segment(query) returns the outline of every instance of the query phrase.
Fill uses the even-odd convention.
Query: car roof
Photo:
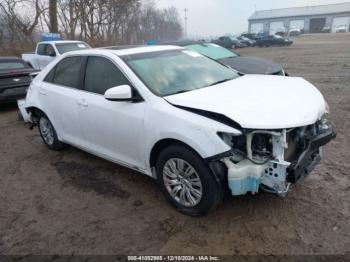
[[[88,49],[76,51],[72,51],[67,53],[68,55],[72,55],[72,54],[76,55],[81,54],[79,55],[108,54],[114,54],[118,56],[130,55],[144,53],[148,53],[162,51],[178,50],[182,50],[184,48],[177,46],[170,46],[172,45],[162,46],[157,45],[153,46],[133,46],[128,48],[122,49],[114,49],[102,48]]]
[[[143,47],[147,45],[120,45],[118,46],[113,46],[103,47],[99,47],[99,49],[103,49],[118,50],[122,50],[134,48]]]

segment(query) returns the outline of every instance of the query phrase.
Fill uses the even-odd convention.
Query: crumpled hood
[[[265,59],[253,57],[241,57],[237,56],[239,57],[226,58],[218,60],[224,64],[244,74],[275,74],[281,72],[283,69],[280,65],[272,61],[267,60]]]
[[[321,93],[312,84],[301,78],[276,76],[248,75],[217,85],[180,94],[164,97],[168,102],[175,105],[218,113],[226,116],[238,123],[244,128],[255,129],[277,129],[298,127],[313,124],[325,114],[326,110],[326,103]]]

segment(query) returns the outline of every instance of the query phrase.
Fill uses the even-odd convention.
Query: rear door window
[[[50,72],[46,77],[44,81],[63,86],[79,89],[81,88],[81,75],[82,71],[83,57],[79,56],[75,56],[73,57],[68,57],[59,62]]]

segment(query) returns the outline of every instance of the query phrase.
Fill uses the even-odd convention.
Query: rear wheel
[[[51,122],[45,114],[41,114],[38,119],[38,122],[39,132],[45,144],[52,150],[60,150],[64,148],[64,143],[63,143],[58,139],[57,134]]]
[[[197,216],[203,215],[216,207],[222,199],[224,189],[222,187],[215,179],[210,170],[202,159],[196,154],[184,146],[175,145],[167,148],[162,152],[158,158],[156,168],[157,172],[158,182],[163,193],[170,204],[171,204],[180,211],[188,215]]]

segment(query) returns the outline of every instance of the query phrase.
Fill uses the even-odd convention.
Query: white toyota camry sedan
[[[328,106],[318,89],[302,78],[258,75],[240,76],[233,70],[195,52],[173,46],[150,46],[117,50],[95,49],[67,53],[46,67],[33,81],[28,91],[25,106],[34,125],[38,125],[40,134],[45,144],[52,150],[59,150],[68,144],[155,178],[168,201],[180,211],[190,215],[203,215],[217,206],[227,191],[236,196],[263,191],[285,196],[297,182],[306,177],[321,159],[323,146],[336,137],[335,131],[327,122]]]

